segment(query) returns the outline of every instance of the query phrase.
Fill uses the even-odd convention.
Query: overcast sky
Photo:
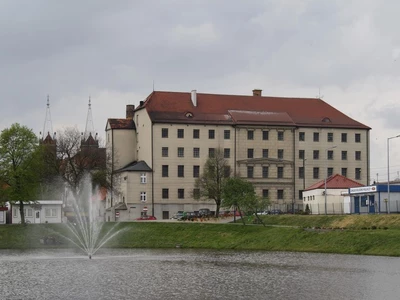
[[[353,118],[371,127],[371,178],[382,181],[387,179],[387,138],[400,134],[400,17],[400,1],[396,0],[242,0],[112,0],[61,1],[45,0],[26,1],[2,0],[0,4],[0,131],[16,122],[28,126],[38,133],[43,130],[46,112],[46,98],[49,93],[53,131],[76,125],[81,131],[85,130],[89,94],[91,98],[94,128],[103,137],[107,118],[125,117],[125,104],[137,104],[152,92],[154,80],[155,90],[188,91],[195,89],[199,92],[250,95],[253,88],[263,89],[263,95],[280,96],[315,97],[319,95],[328,103]],[[400,138],[390,140],[390,168],[391,178],[399,177],[400,165]]]

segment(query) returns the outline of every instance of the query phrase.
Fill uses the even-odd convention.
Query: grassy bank
[[[229,249],[246,250],[287,251],[296,251],[353,254],[400,256],[400,215],[343,216],[294,216],[264,216],[265,222],[271,225],[300,226],[300,227],[263,226],[259,225],[223,224],[154,222],[143,222],[123,223],[119,224],[119,228],[126,228],[123,232],[107,244],[107,247],[134,248],[173,248],[177,246],[184,248]],[[0,248],[16,249],[50,247],[72,247],[67,241],[63,240],[61,245],[52,246],[40,244],[40,240],[43,236],[54,235],[53,231],[67,233],[65,226],[61,224],[31,224],[27,226],[17,225],[8,225],[0,226]],[[113,223],[106,223],[105,228],[112,227]]]

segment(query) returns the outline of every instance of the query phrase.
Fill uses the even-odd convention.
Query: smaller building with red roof
[[[342,214],[351,213],[351,207],[350,198],[348,194],[350,188],[362,187],[365,186],[353,180],[339,174],[335,174],[323,180],[317,182],[306,189],[303,193],[303,210],[309,210],[311,214]]]

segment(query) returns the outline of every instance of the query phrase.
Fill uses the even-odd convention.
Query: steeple
[[[93,146],[98,147],[97,135],[98,134],[94,132],[94,127],[92,114],[91,105],[91,98],[89,95],[88,110],[85,131],[83,134],[82,141],[82,146]]]
[[[88,110],[86,122],[86,125],[83,139],[86,141],[89,137],[90,136],[94,136],[94,127],[92,115],[91,104],[91,98],[89,95]]]
[[[49,95],[47,95],[47,103],[45,120],[43,128],[43,132],[40,133],[40,142],[43,143],[47,144],[51,144],[55,142],[55,133],[53,133],[52,121],[51,119],[50,106]]]

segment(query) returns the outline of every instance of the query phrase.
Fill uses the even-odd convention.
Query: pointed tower
[[[56,141],[55,135],[56,135],[53,131],[51,116],[50,110],[50,106],[49,95],[47,97],[47,104],[45,120],[43,128],[43,132],[40,133],[40,143],[43,144],[50,145],[54,145],[55,147]]]
[[[97,138],[97,133],[94,132],[94,127],[92,114],[91,105],[91,99],[89,95],[88,111],[87,115],[85,131],[82,138],[81,147],[94,147],[98,148],[99,146]]]

